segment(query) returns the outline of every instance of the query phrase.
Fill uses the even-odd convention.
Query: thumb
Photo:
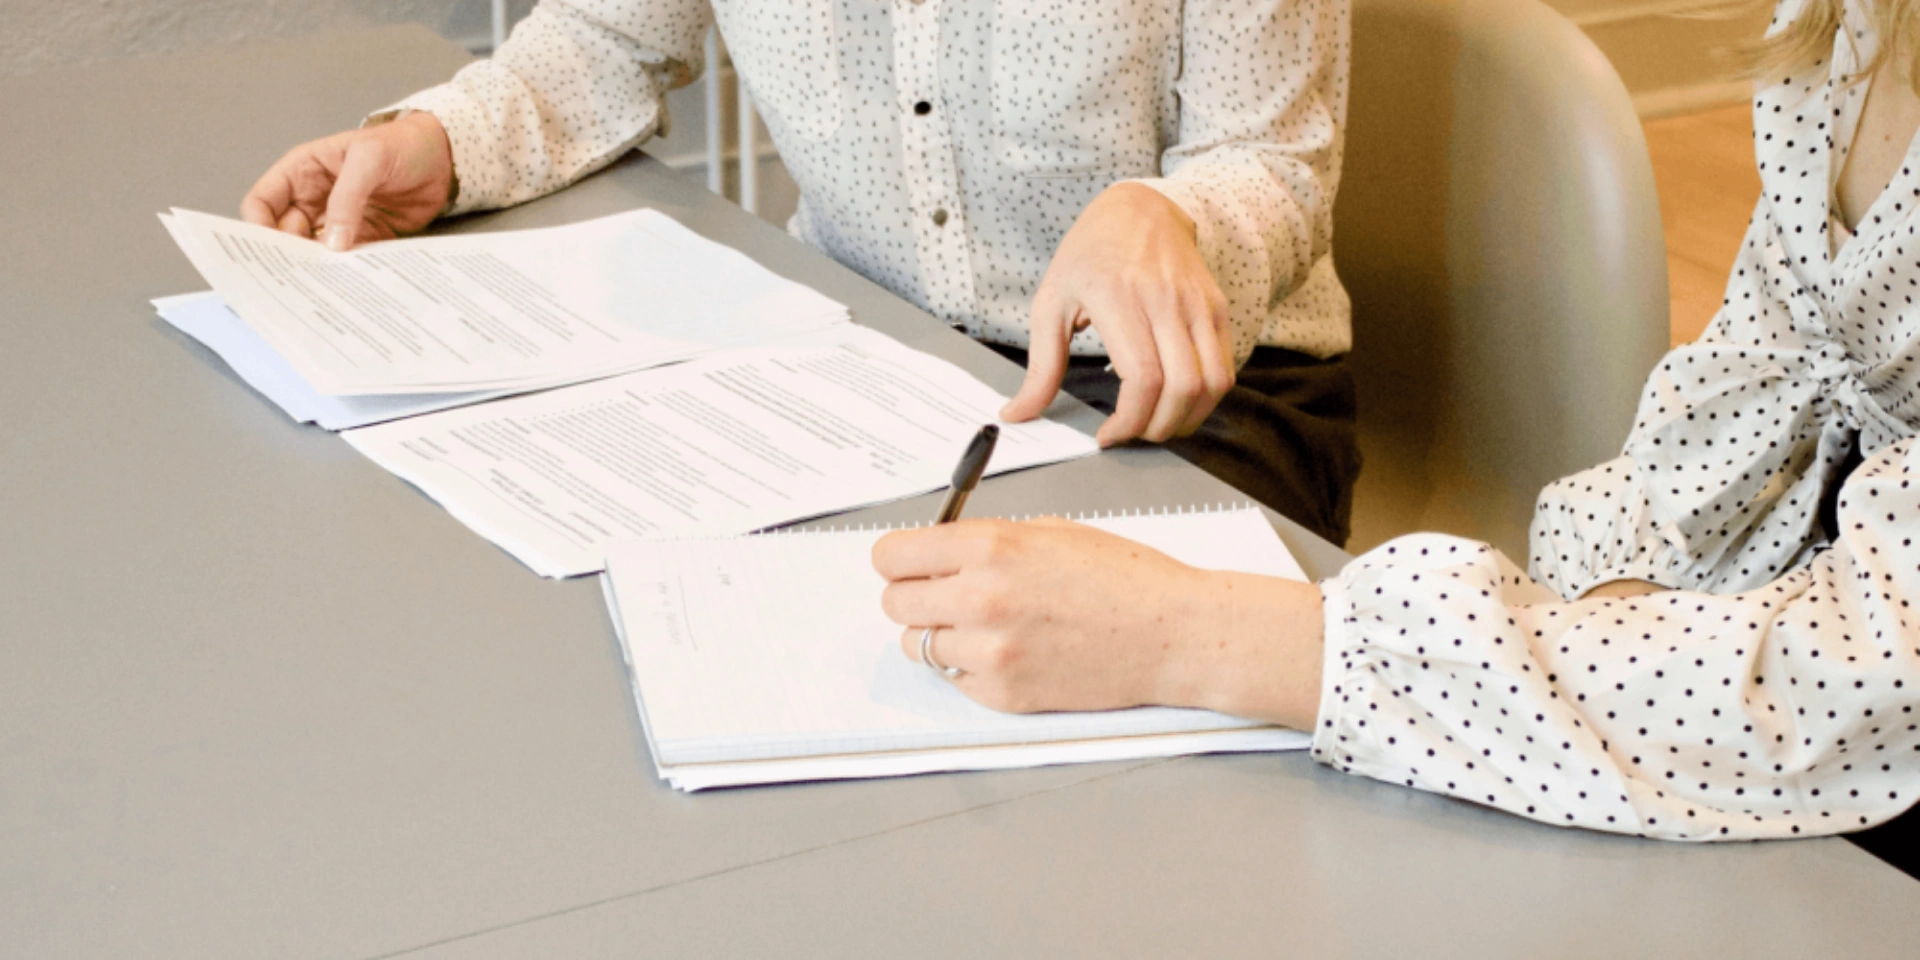
[[[1023,422],[1039,416],[1052,401],[1063,383],[1068,363],[1068,344],[1072,331],[1063,307],[1050,298],[1036,297],[1030,321],[1029,354],[1026,374],[1018,393],[1000,410],[1000,417],[1007,422]]]
[[[380,147],[372,139],[360,139],[349,145],[329,196],[324,217],[326,222],[325,241],[330,251],[343,252],[351,248],[356,238],[372,193],[378,185],[380,172],[384,166]]]

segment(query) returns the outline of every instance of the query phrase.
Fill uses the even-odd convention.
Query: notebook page
[[[900,628],[886,619],[878,602],[885,583],[871,568],[870,551],[882,530],[621,543],[610,554],[610,588],[617,597],[621,632],[658,762],[669,765],[1059,741],[1246,728],[1259,724],[1204,711],[1166,708],[1015,716],[983,708],[899,651]],[[1091,524],[1148,544],[1192,565],[1299,578],[1299,569],[1257,509],[1097,519]]]
[[[1200,754],[1274,752],[1307,749],[1313,738],[1307,733],[1274,726],[1120,738],[768,760],[655,767],[659,776],[675,788],[689,792],[716,788],[823,780],[866,779],[943,772],[1019,769],[1062,764],[1143,760]]]

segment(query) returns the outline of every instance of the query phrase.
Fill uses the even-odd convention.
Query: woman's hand
[[[358,242],[386,239],[425,228],[449,202],[454,178],[451,147],[443,127],[432,114],[417,111],[385,124],[343,132],[301,145],[288,152],[259,179],[242,201],[241,212],[246,221],[306,237],[322,236],[330,249],[343,252]]]
[[[1028,372],[1021,389],[1002,411],[1002,418],[1016,422],[1035,418],[1053,401],[1068,367],[1068,340],[1090,323],[1106,345],[1121,384],[1115,411],[1097,432],[1102,447],[1139,437],[1155,442],[1193,433],[1236,382],[1226,300],[1197,250],[1194,222],[1176,205],[1148,186],[1119,183],[1100,194],[1083,212],[1061,242],[1036,293],[1031,310]]]
[[[1047,518],[1025,522],[979,519],[891,533],[875,544],[875,568],[890,582],[882,597],[887,616],[907,627],[900,638],[904,655],[918,661],[922,629],[935,625],[934,659],[965,671],[955,682],[959,689],[989,707],[1010,712],[1113,709],[1150,704],[1202,707],[1308,729],[1317,713],[1320,681],[1321,605],[1316,587],[1255,575],[1198,570],[1133,541],[1064,520]]]

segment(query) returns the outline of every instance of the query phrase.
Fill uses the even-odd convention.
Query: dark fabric
[[[1863,464],[1866,455],[1861,448],[1860,437],[1856,431],[1848,452],[1834,478],[1823,493],[1818,515],[1828,542],[1839,540],[1838,502],[1842,489],[1856,468]]]
[[[1849,835],[1848,839],[1868,852],[1912,877],[1920,880],[1920,807],[1910,807],[1903,814],[1881,825]]]
[[[1349,533],[1353,486],[1361,464],[1355,429],[1355,387],[1344,357],[1326,361],[1282,348],[1260,347],[1238,373],[1236,385],[1194,435],[1165,443],[1169,450],[1335,544],[1344,544]],[[1067,392],[1104,413],[1112,414],[1119,389],[1119,377],[1105,369],[1105,358],[1074,357],[1063,385]],[[1025,367],[1026,351],[994,345],[1004,355]]]
[[[1886,823],[1851,835],[1846,838],[1870,853],[1912,877],[1920,880],[1920,807],[1913,807]],[[1840,531],[1837,515],[1839,497],[1843,486],[1866,456],[1856,437],[1855,442],[1834,481],[1829,486],[1821,503],[1820,517],[1829,541],[1837,540]]]

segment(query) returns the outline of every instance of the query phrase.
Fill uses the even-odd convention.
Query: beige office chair
[[[1653,179],[1639,121],[1618,75],[1578,28],[1536,0],[1354,0],[1352,82],[1346,159],[1336,207],[1335,258],[1352,298],[1363,471],[1358,484],[1350,549],[1357,553],[1400,533],[1431,529],[1488,540],[1524,564],[1531,507],[1543,484],[1617,455],[1629,427],[1642,380],[1667,347],[1669,306],[1663,240]]]

